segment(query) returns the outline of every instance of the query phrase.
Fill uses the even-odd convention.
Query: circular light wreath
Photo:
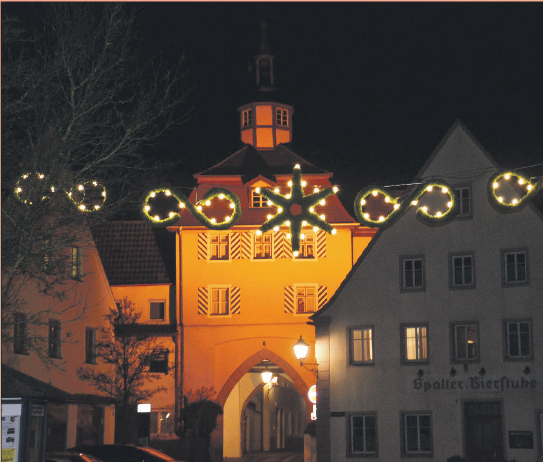
[[[95,212],[101,209],[106,201],[107,197],[106,188],[97,181],[86,181],[74,186],[67,194],[68,199],[81,211],[87,213]],[[98,192],[102,199],[100,204],[92,204],[91,202],[92,198],[86,197],[89,190],[99,191]],[[80,195],[82,196],[80,200],[75,200],[74,195]]]
[[[518,211],[527,205],[528,203],[541,189],[543,185],[543,179],[541,179],[535,183],[517,173],[509,171],[504,172],[499,172],[493,175],[489,180],[487,186],[487,190],[490,202],[496,209],[502,212],[509,213]],[[499,194],[500,180],[504,180],[521,191],[525,190],[524,196],[519,199],[513,199],[510,203],[505,202],[503,197]],[[516,178],[516,184],[515,186],[514,178]]]
[[[257,232],[264,233],[272,229],[278,231],[280,226],[286,224],[290,229],[292,249],[296,256],[300,246],[300,238],[303,226],[308,225],[321,229],[330,234],[335,234],[336,230],[314,211],[314,207],[318,204],[324,205],[325,198],[336,193],[338,189],[337,187],[320,190],[316,189],[315,192],[309,195],[305,195],[303,191],[304,182],[302,181],[300,165],[296,165],[293,170],[292,180],[289,184],[291,188],[290,193],[284,196],[276,192],[266,189],[258,190],[259,194],[278,207],[278,213],[265,222]]]
[[[103,185],[96,181],[87,181],[73,187],[69,192],[64,191],[66,198],[77,207],[79,211],[87,212],[95,212],[102,208],[107,198],[106,189]],[[34,177],[38,180],[43,181],[47,181],[46,175],[37,172],[33,173],[24,173],[17,182],[14,189],[14,195],[18,201],[26,205],[34,205],[33,202],[28,199],[23,198],[22,194],[26,191],[25,182],[29,181]],[[95,204],[85,203],[85,199],[86,191],[91,188],[94,189],[101,188],[100,196],[102,197],[101,204]],[[54,185],[50,185],[47,193],[41,197],[40,202],[50,199],[52,194],[56,193],[56,188]],[[82,196],[81,200],[74,200],[74,189],[77,195],[78,194]]]
[[[28,198],[23,198],[23,194],[27,191],[27,186],[24,184],[30,182],[34,178],[41,182],[46,181],[46,177],[43,173],[35,172],[33,173],[26,173],[22,175],[17,182],[14,188],[14,194],[16,199],[21,203],[27,205],[34,205],[32,201]],[[40,202],[44,201],[50,197],[49,195],[41,196]],[[54,192],[54,186],[51,186],[51,191]]]
[[[446,224],[454,218],[457,205],[456,198],[451,187],[443,181],[431,181],[420,185],[406,198],[399,203],[398,198],[390,196],[383,188],[376,186],[370,186],[360,191],[355,199],[354,208],[357,219],[362,224],[370,227],[385,228],[390,226],[412,206],[417,206],[420,198],[425,194],[430,193],[435,189],[449,196],[449,200],[447,204],[447,210],[443,212],[439,211],[434,214],[429,213],[426,206],[417,208],[416,215],[422,222],[428,225],[433,226]],[[393,210],[386,216],[381,216],[376,220],[371,219],[368,213],[364,211],[367,201],[367,197],[371,195],[375,196],[383,195],[385,201],[393,206]]]
[[[188,200],[184,194],[171,188],[163,187],[152,190],[145,196],[141,213],[144,219],[152,225],[164,227],[174,224],[179,220],[181,210],[186,209],[203,225],[210,229],[217,230],[224,230],[228,229],[236,224],[242,214],[240,201],[237,195],[224,188],[211,188],[195,206]],[[227,218],[222,222],[217,223],[214,218],[210,219],[202,212],[203,207],[210,205],[212,199],[219,197],[220,200],[226,200],[230,201],[230,206],[233,210],[233,214]],[[151,201],[161,194],[176,199],[177,203],[177,209],[168,211],[166,217],[162,218],[157,214],[153,215]]]

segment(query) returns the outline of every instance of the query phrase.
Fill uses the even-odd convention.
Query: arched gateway
[[[278,449],[301,449],[303,442],[303,434],[309,415],[309,402],[307,396],[308,386],[294,367],[279,355],[265,347],[244,361],[229,377],[218,394],[217,400],[224,410],[213,437],[213,445],[217,453],[222,442],[223,457],[240,457],[244,452],[263,451]],[[273,373],[273,382],[266,384],[262,381],[261,372],[265,368]]]

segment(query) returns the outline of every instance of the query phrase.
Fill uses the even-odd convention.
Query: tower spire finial
[[[261,29],[261,36],[260,53],[263,54],[268,54],[270,53],[270,49],[267,40],[266,33],[267,27],[267,23],[265,20],[261,20],[263,21],[260,21],[259,25]]]

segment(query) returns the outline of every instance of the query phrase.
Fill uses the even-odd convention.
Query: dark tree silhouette
[[[152,163],[146,160],[144,150],[152,149],[169,130],[186,119],[191,111],[186,105],[187,85],[183,58],[176,66],[169,67],[156,55],[150,57],[137,36],[135,25],[139,6],[134,4],[55,2],[7,5],[2,12],[2,170],[2,345],[11,344],[21,313],[26,317],[26,345],[46,359],[47,337],[39,334],[52,314],[67,323],[81,316],[87,307],[83,298],[76,296],[70,283],[72,259],[69,247],[89,248],[92,244],[88,227],[94,222],[104,220],[136,204],[151,177]],[[24,294],[36,286],[48,299],[37,312],[27,305]],[[101,184],[107,189],[107,201],[98,211],[93,208],[103,202]],[[69,335],[69,323],[62,331]],[[13,15],[18,10],[19,19]]]
[[[89,382],[99,391],[114,399],[116,410],[116,433],[115,440],[119,443],[134,443],[132,434],[134,419],[134,411],[138,401],[145,401],[157,393],[168,391],[163,387],[152,386],[153,382],[157,381],[162,375],[150,372],[150,367],[153,362],[163,360],[165,347],[157,341],[155,337],[148,336],[138,329],[138,323],[141,313],[137,312],[132,302],[125,298],[116,308],[112,308],[105,316],[107,321],[106,325],[100,329],[96,345],[96,354],[98,361],[112,366],[112,371],[102,371],[98,372],[91,366],[82,367],[78,371],[79,378]]]

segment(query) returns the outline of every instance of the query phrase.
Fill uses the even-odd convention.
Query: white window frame
[[[475,362],[479,360],[479,326],[478,322],[459,322],[452,324],[452,338],[453,342],[452,347],[452,358],[453,362],[460,363]],[[463,348],[465,349],[465,356],[461,357],[459,354],[459,335],[462,328],[465,331],[462,337],[464,342]],[[474,343],[475,345],[473,356],[470,356],[470,339],[474,339],[470,335],[469,329],[475,329]]]
[[[473,253],[467,253],[463,254],[457,254],[451,255],[451,261],[450,259],[451,269],[451,286],[454,288],[473,288],[475,285],[475,261]],[[460,270],[460,280],[457,280],[456,275],[456,261],[460,261],[461,265],[459,268]],[[471,280],[467,282],[467,271],[469,268],[471,271]],[[466,265],[466,259],[470,259],[470,265]]]
[[[231,316],[231,299],[230,301],[231,293],[231,286],[209,286],[209,304],[208,313],[210,317],[227,317]],[[217,302],[214,301],[214,295],[219,295],[223,293],[226,295],[226,300],[221,302],[220,298]],[[221,303],[225,304],[225,313],[220,313]],[[218,307],[219,309],[217,313],[214,312],[214,304],[219,303]]]
[[[218,233],[209,233],[209,261],[230,261],[230,234]],[[226,250],[225,252],[225,256],[221,256],[222,254],[222,246],[225,246]],[[214,238],[218,238],[218,242],[213,242]],[[216,257],[213,250],[217,250],[217,255]],[[226,238],[226,244],[224,243],[223,238]]]
[[[353,327],[349,328],[349,357],[351,365],[370,365],[374,363],[374,357],[373,334],[374,330],[373,326],[362,326],[360,327]],[[358,349],[361,359],[357,360],[355,355]],[[359,332],[360,334],[360,338],[355,338]]]
[[[429,327],[427,323],[419,323],[415,324],[401,324],[402,342],[402,364],[420,364],[429,362]],[[408,356],[414,345],[415,354],[415,358],[409,358]],[[408,337],[408,330],[410,330],[414,328],[414,336]],[[413,346],[409,346],[410,340],[408,339],[414,339],[414,344]],[[421,332],[423,328],[425,332]]]
[[[377,456],[378,450],[377,414],[374,412],[362,412],[358,413],[349,414],[349,454],[354,455],[364,455]],[[369,417],[374,419],[375,448],[371,450],[368,450],[368,428],[367,421]],[[363,433],[362,432],[363,450],[355,450],[354,445],[355,440],[354,433],[356,429],[361,429]],[[362,427],[355,427],[354,422],[355,418],[363,418],[363,423]]]
[[[301,233],[300,238],[300,244],[298,254],[297,256],[293,257],[296,260],[317,260],[317,233],[312,231]],[[310,239],[307,238],[310,237]]]
[[[526,284],[529,282],[528,263],[528,254],[527,250],[520,249],[518,250],[506,250],[502,252],[503,278],[504,285],[511,285]],[[513,266],[514,272],[514,277],[510,279],[508,270],[510,266]],[[524,268],[524,279],[520,279],[519,274],[519,268],[523,266]],[[523,255],[524,259],[524,263],[518,263],[518,255]],[[512,264],[508,263],[508,257],[514,256],[514,261]]]
[[[286,109],[281,108],[277,107],[276,110],[276,116],[275,121],[277,126],[284,127],[288,127],[289,125],[289,111]]]
[[[402,428],[403,444],[402,453],[407,456],[416,455],[431,455],[433,451],[432,417],[431,412],[402,412]],[[415,450],[408,448],[408,431],[407,418],[409,417],[416,417],[417,421],[416,429],[417,435],[417,449]],[[421,432],[422,428],[429,428],[429,448],[422,449]],[[427,417],[429,421],[429,427],[421,427],[421,417]]]
[[[151,411],[151,418],[154,419],[153,414],[157,415],[156,416],[156,422],[157,432],[151,432],[151,435],[159,436],[160,435],[173,435],[174,431],[173,424],[174,414],[173,410],[167,409],[159,409]],[[170,430],[167,432],[162,431],[162,416],[169,414],[169,418],[170,422],[168,425]]]
[[[149,320],[152,322],[163,322],[167,320],[166,315],[166,300],[156,299],[157,300],[153,299],[149,301]],[[155,304],[160,304],[160,302],[163,306],[163,309],[162,318],[160,318],[152,317],[152,305]]]
[[[274,241],[272,233],[266,233],[256,234],[256,232],[253,236],[253,260],[273,260],[273,247]],[[269,245],[269,256],[263,256],[268,254],[261,254],[262,256],[257,256],[257,246],[265,247]],[[264,242],[264,240],[269,240],[269,242]],[[261,240],[261,242],[257,242],[257,240]]]
[[[251,192],[251,208],[266,208],[270,207],[268,199],[256,191],[257,188],[252,188],[250,192]]]
[[[527,319],[510,319],[504,320],[505,350],[505,359],[510,360],[522,360],[531,359],[533,356],[533,337],[534,339],[532,324],[531,320]],[[520,332],[521,325],[528,326],[528,352],[523,355],[521,350],[522,344],[522,336]],[[512,345],[512,339],[513,333],[511,329],[512,325],[517,325],[517,336],[516,341],[519,354],[514,355],[511,353]]]
[[[242,126],[245,127],[249,127],[253,125],[252,109],[247,109],[243,111],[242,112]]]
[[[425,290],[425,260],[423,256],[406,256],[400,258],[401,266],[401,285],[402,291],[410,291]],[[417,285],[417,273],[420,271],[421,283]],[[416,269],[415,266],[418,261],[421,266],[420,270]],[[412,265],[411,269],[406,268],[408,263]]]
[[[461,187],[455,188],[455,194],[458,207],[456,217],[469,217],[472,215],[471,208],[471,188],[467,186],[463,186]],[[467,197],[464,196],[467,195]]]
[[[318,288],[317,284],[294,284],[294,297],[295,301],[294,314],[297,315],[303,315],[310,314],[314,313],[318,311]],[[300,312],[298,308],[299,304],[299,300],[298,291],[302,289],[306,292],[303,297],[306,302],[304,306],[304,310],[303,312]],[[305,306],[307,306],[307,297],[313,297],[314,305],[314,311],[306,311]],[[308,288],[314,292],[313,295],[308,295],[307,292]]]

